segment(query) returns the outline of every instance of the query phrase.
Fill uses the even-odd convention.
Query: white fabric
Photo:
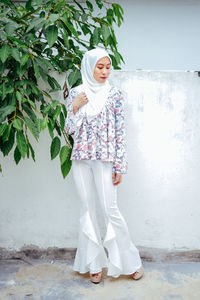
[[[86,116],[90,122],[96,115],[100,113],[107,100],[108,96],[111,86],[108,81],[108,78],[103,84],[96,81],[93,75],[95,66],[98,60],[104,57],[108,57],[111,64],[111,60],[108,53],[104,49],[96,48],[86,52],[83,57],[81,64],[81,72],[83,84],[78,87],[79,92],[85,92],[88,99],[88,103],[82,106],[81,110]]]
[[[112,163],[108,162],[87,160],[76,160],[72,162],[73,176],[80,199],[80,224],[78,245],[73,267],[73,270],[83,273],[90,271],[92,273],[96,273],[100,271],[105,267],[108,268],[107,273],[108,276],[117,277],[122,274],[126,275],[134,273],[142,265],[138,250],[134,245],[131,240],[127,225],[119,210],[117,203],[117,186],[114,186],[112,182]],[[104,239],[102,241],[96,215],[94,194],[95,192],[94,185],[95,185],[102,210],[106,228],[106,233]],[[107,249],[108,255],[107,257],[104,247]]]

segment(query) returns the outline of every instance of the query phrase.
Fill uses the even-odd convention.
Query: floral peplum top
[[[109,161],[113,162],[112,173],[127,173],[127,167],[126,148],[125,135],[124,108],[124,98],[121,91],[115,87],[111,87],[107,101],[101,112],[89,122],[88,121],[86,116],[80,108],[74,116],[72,103],[78,93],[77,88],[71,89],[67,102],[67,116],[65,126],[66,132],[73,137],[74,143],[71,156],[71,160],[94,160]]]

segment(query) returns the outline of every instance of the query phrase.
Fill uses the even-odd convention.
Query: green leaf
[[[18,91],[16,91],[16,97],[19,102],[23,102],[23,95]]]
[[[76,70],[71,72],[68,77],[68,80],[69,84],[71,87],[75,85],[75,84],[81,77],[80,71],[77,69]]]
[[[17,145],[22,157],[25,158],[25,156],[27,152],[27,147],[26,140],[24,136],[23,131],[17,131],[16,137],[17,139]]]
[[[32,158],[35,162],[35,153],[30,143],[28,141],[28,148],[30,149]]]
[[[22,67],[23,66],[27,63],[27,62],[29,58],[29,54],[27,53],[23,54],[23,55],[21,59],[21,63],[20,61]]]
[[[117,18],[117,25],[119,26],[121,25],[121,21],[123,21],[123,16],[124,12],[122,8],[119,4],[113,3],[112,5],[114,12],[114,13]]]
[[[19,130],[22,130],[22,125],[20,120],[19,119],[15,119],[13,123],[13,127]]]
[[[70,158],[71,153],[72,149],[68,148],[66,145],[62,147],[60,151],[60,159],[61,165],[67,160]]]
[[[93,6],[91,2],[87,0],[86,1],[86,3],[88,7],[90,10],[91,11],[93,11]]]
[[[100,0],[95,0],[96,3],[100,9],[103,7],[102,1]]]
[[[42,78],[44,82],[47,82],[47,76],[43,71],[43,70],[39,65],[39,73]]]
[[[50,152],[51,154],[51,159],[53,160],[58,154],[60,150],[61,144],[60,139],[57,137],[56,137],[52,140]]]
[[[74,0],[74,1],[81,10],[84,14],[85,12],[85,10],[84,9],[77,0]]]
[[[112,41],[112,46],[114,46],[114,47],[117,51],[117,41],[114,30],[113,29],[112,27],[111,30],[112,35],[111,33]]]
[[[69,46],[69,42],[68,38],[69,36],[64,26],[63,22],[60,22],[60,23],[62,27],[63,31],[61,31],[61,32],[63,39],[65,47],[67,48],[71,47]]]
[[[45,59],[42,57],[40,58],[36,58],[40,60],[40,64],[41,62],[42,61],[45,65],[46,63],[47,68],[53,70],[54,72],[55,69],[51,62],[49,61],[51,60]],[[49,47],[48,49],[50,50]]]
[[[94,30],[93,35],[93,39],[95,44],[98,45],[100,41],[100,31],[98,27],[97,26]]]
[[[40,119],[40,131],[44,130],[47,126],[47,117],[46,117],[42,119]]]
[[[114,52],[117,64],[120,64],[120,56],[118,52],[116,51]]]
[[[8,44],[4,44],[0,49],[0,58],[3,63],[6,61],[10,53],[10,48]]]
[[[30,104],[32,108],[36,109],[36,107],[35,103],[28,98],[27,100],[29,104]]]
[[[102,25],[102,34],[104,41],[107,40],[110,35],[110,31],[108,26],[104,25]]]
[[[9,105],[14,106],[16,106],[16,96],[13,92],[12,95],[10,95]]]
[[[43,0],[35,0],[36,4],[39,6],[41,6]]]
[[[17,48],[12,48],[11,50],[11,54],[14,58],[14,59],[20,63],[21,62],[20,53]]]
[[[1,145],[1,149],[3,153],[4,156],[8,155],[9,153],[12,149],[14,144],[15,136],[15,130],[13,130],[13,127],[10,131],[10,134],[8,140],[6,141],[2,144]]]
[[[51,109],[51,105],[49,104],[43,108],[42,111],[44,114],[48,114],[49,110]]]
[[[8,35],[12,35],[13,34],[15,30],[18,26],[15,22],[8,22],[5,26],[5,30]]]
[[[10,127],[8,125],[4,123],[5,124],[0,124],[0,136],[2,136],[6,129],[6,128]]]
[[[0,122],[3,122],[9,114],[11,114],[14,110],[15,112],[15,108],[17,107],[10,105],[5,106],[7,107],[1,108],[0,109]]]
[[[2,139],[4,143],[5,142],[8,141],[10,134],[11,130],[11,126],[8,126],[4,132],[3,135]]]
[[[0,87],[1,95],[3,101],[6,95],[6,86],[5,81]]]
[[[25,47],[28,48],[28,47],[24,45],[24,42],[20,40],[21,39],[8,35],[10,36],[7,36],[8,39],[12,41]]]
[[[52,89],[54,90],[55,89],[55,85],[58,89],[61,89],[61,87],[57,81],[56,81],[54,77],[53,79],[53,77],[48,75],[48,82]]]
[[[37,118],[34,112],[30,107],[28,103],[23,103],[22,106],[24,110],[31,119],[36,125],[37,122]]]
[[[37,86],[35,86],[37,85],[33,83],[29,84],[31,85],[31,88],[34,94],[39,95],[40,92],[39,91]],[[32,105],[31,104],[31,106],[32,106]]]
[[[14,158],[17,165],[21,159],[21,154],[17,146],[16,147],[14,153]]]
[[[36,64],[35,60],[33,60],[33,65],[36,79],[38,80],[39,78],[39,67],[37,63]]]
[[[59,136],[61,136],[61,129],[57,122],[55,122],[54,128],[55,128]]]
[[[13,93],[14,89],[11,85],[6,85],[6,89],[5,93],[8,94],[9,94]]]
[[[70,160],[67,161],[67,160],[61,165],[61,169],[63,177],[64,178],[67,176],[70,170],[72,165],[72,161]]]
[[[45,60],[46,59],[37,58],[35,59],[38,64],[40,67],[41,68],[43,69],[45,73],[48,73],[48,66]]]
[[[72,147],[73,149],[74,141],[71,135],[68,135],[68,140],[69,140]]]
[[[20,78],[22,77],[26,70],[27,70],[26,65],[23,66],[19,65],[17,67],[17,73]]]
[[[77,32],[73,26],[74,25],[72,25],[63,18],[61,18],[64,22],[65,24],[73,35],[78,39],[79,39],[79,37]]]
[[[32,0],[28,0],[26,3],[26,6],[25,6],[27,10],[31,10],[29,11],[33,10],[32,4]]]
[[[53,120],[56,120],[59,115],[60,115],[61,111],[61,106],[57,106],[56,110],[55,111],[53,116]]]
[[[111,17],[112,19],[113,15],[113,10],[112,9],[108,9],[107,12],[107,17]]]
[[[60,124],[63,131],[64,129],[65,123],[65,119],[63,114],[61,111],[60,116]]]
[[[45,33],[49,47],[52,47],[56,40],[57,40],[58,34],[58,28],[54,25],[50,25],[52,26],[48,26],[48,28],[47,28]]]
[[[88,15],[84,13],[84,14],[81,15],[82,21],[83,23],[87,22],[88,18]]]
[[[112,61],[112,65],[114,69],[119,69],[115,56],[111,54],[108,55],[110,56]]]
[[[5,69],[5,64],[2,63],[0,59],[0,74],[2,75],[4,73]],[[0,38],[1,38],[1,37],[0,36]]]
[[[0,40],[5,41],[7,40],[7,36],[5,32],[1,31],[0,32]]]
[[[62,107],[65,119],[67,116],[67,112],[65,104],[62,104]]]
[[[54,138],[53,127],[51,123],[51,121],[49,118],[48,126],[48,130],[50,135],[52,139]]]
[[[44,22],[45,24],[45,20],[41,18],[33,18],[33,19],[30,23],[29,27],[28,27],[26,32],[28,33],[30,31],[34,28],[36,27],[37,29],[43,25]]]
[[[59,14],[50,14],[50,16],[48,20],[49,21],[52,23],[58,20],[59,16]]]
[[[24,119],[26,125],[29,129],[32,134],[35,138],[37,140],[39,136],[39,133],[37,125],[29,118],[27,117],[22,118]]]

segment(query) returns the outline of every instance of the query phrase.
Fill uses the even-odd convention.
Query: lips
[[[107,77],[101,77],[101,79],[107,79]]]

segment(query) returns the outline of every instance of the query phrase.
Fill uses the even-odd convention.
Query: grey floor
[[[104,269],[104,277],[101,283],[96,285],[90,282],[88,273],[83,275],[78,274],[72,270],[72,261],[65,261],[31,260],[27,261],[17,260],[0,260],[0,299],[19,300],[30,299],[51,300],[71,300],[75,299],[82,300],[88,299],[97,300],[173,300],[200,300],[200,263],[166,263],[144,262],[145,274],[141,280],[135,281],[128,276],[121,276],[117,279],[106,276],[106,269]]]

